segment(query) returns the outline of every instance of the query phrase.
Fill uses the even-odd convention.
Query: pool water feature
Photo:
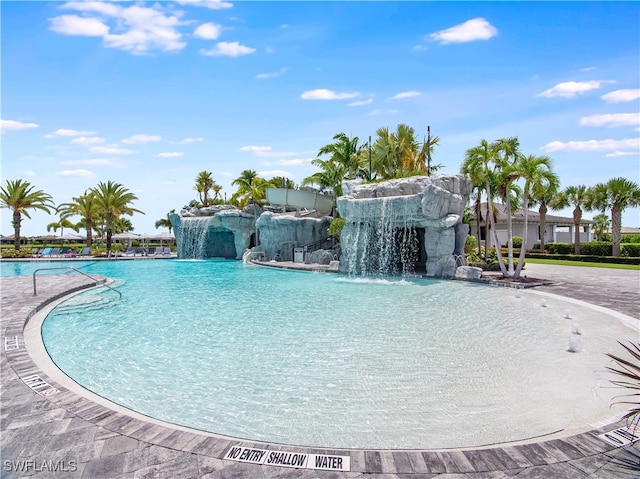
[[[605,353],[618,349],[616,341],[637,338],[637,332],[601,313],[549,297],[468,283],[425,279],[390,280],[292,272],[247,266],[237,261],[164,261],[72,263],[86,272],[122,279],[123,301],[95,302],[94,296],[114,297],[112,292],[86,292],[51,312],[42,327],[43,342],[52,358],[64,372],[84,387],[130,409],[170,422],[234,437],[298,445],[330,447],[426,449],[479,446],[542,436],[562,429],[564,434],[582,431],[618,412],[608,406],[618,391],[610,387]],[[582,349],[579,353],[567,352],[574,320],[580,322]],[[91,307],[81,307],[86,295]]]

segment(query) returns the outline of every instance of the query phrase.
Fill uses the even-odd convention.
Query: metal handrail
[[[37,295],[36,290],[36,273],[40,271],[47,270],[58,270],[69,269],[81,274],[89,278],[99,284],[99,280],[73,267],[66,266],[64,267],[40,268],[35,270],[33,273],[33,295],[35,296]],[[119,294],[120,299],[122,299],[122,293],[118,290],[112,287],[105,283],[101,284]]]

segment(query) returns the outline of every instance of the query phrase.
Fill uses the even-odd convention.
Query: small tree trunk
[[[618,203],[613,203],[611,211],[611,221],[612,239],[613,243],[612,252],[613,256],[619,257],[621,252],[621,218],[622,210]]]
[[[528,209],[524,208],[524,226],[523,239],[521,247],[517,266],[514,274],[514,278],[519,278],[521,272],[524,265],[526,252],[526,247],[528,239]],[[525,205],[528,204],[528,196],[525,192],[523,202]]]
[[[21,213],[17,210],[13,212],[14,237],[14,250],[20,250],[20,240],[21,218]]]
[[[541,236],[540,245],[540,249],[543,250],[545,249],[545,242],[546,220],[546,216],[547,208],[545,204],[541,204],[539,208],[540,227],[541,231],[540,236]]]
[[[580,255],[580,225],[582,217],[582,211],[578,205],[574,210],[573,214],[574,222],[574,254]]]
[[[509,277],[503,260],[499,241],[493,219],[493,207],[491,195],[488,195],[488,209],[492,212],[489,216],[489,220],[492,231],[493,229],[494,240],[496,244],[496,251],[500,268],[502,273],[503,277]],[[489,181],[487,177],[486,183],[487,191],[491,191]]]
[[[506,206],[505,204],[507,219],[507,237],[508,259],[508,270],[509,276],[513,276],[514,272],[513,251],[513,233],[512,224],[511,209],[511,205],[510,196],[507,188],[506,197]]]

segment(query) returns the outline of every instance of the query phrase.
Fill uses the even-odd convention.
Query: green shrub
[[[602,256],[612,256],[612,243],[608,242],[594,241],[590,241],[592,242],[581,243],[580,247],[580,251],[581,255]]]
[[[465,253],[475,250],[477,254],[477,240],[476,236],[468,235],[466,239],[464,251],[465,251]]]
[[[634,233],[629,233],[631,234],[626,234],[622,235],[621,242],[627,244],[625,243],[639,244],[640,242],[640,234]]]
[[[555,243],[546,243],[546,247],[550,254],[572,254],[574,251],[574,245],[570,243],[563,243],[557,242]]]
[[[345,219],[343,218],[334,218],[331,222],[329,226],[327,231],[328,231],[329,236],[337,236],[340,234],[346,223]]]
[[[536,253],[531,253],[526,256],[532,259],[539,259],[562,260],[581,262],[596,263],[627,264],[636,265],[640,265],[640,257],[621,257],[603,256],[575,255],[572,254],[568,255],[548,254]]]
[[[621,253],[620,253],[622,257],[640,257],[640,244],[632,243],[622,243],[621,246]]]
[[[521,248],[523,243],[523,238],[519,236],[513,236],[512,239],[514,248]]]
[[[15,258],[30,258],[33,254],[33,250],[29,248],[23,248],[19,250],[11,249],[2,249],[2,258],[8,258],[6,259]]]

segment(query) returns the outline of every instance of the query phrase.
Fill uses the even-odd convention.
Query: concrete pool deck
[[[519,445],[513,444],[477,450],[344,450],[308,448],[251,442],[176,428],[114,410],[68,389],[33,361],[34,350],[25,348],[24,328],[28,320],[49,303],[76,290],[90,287],[96,283],[85,277],[68,275],[46,275],[38,277],[38,296],[34,297],[31,277],[0,277],[2,331],[0,443],[2,457],[0,478],[47,477],[136,479],[151,478],[298,478],[309,479],[324,478],[347,479],[362,477],[382,479],[403,478],[483,479],[522,478],[634,478],[634,472],[620,467],[622,461],[639,462],[640,450],[637,443],[617,448],[598,435],[623,427],[621,422],[569,437]],[[532,277],[551,279],[555,284],[538,287],[542,290],[609,308],[640,319],[640,271],[528,265],[527,274]],[[322,469],[299,468],[259,465],[269,456],[276,458],[275,463],[292,465],[315,458]],[[233,454],[255,463],[225,459]],[[452,424],[452,433],[464,424]]]

